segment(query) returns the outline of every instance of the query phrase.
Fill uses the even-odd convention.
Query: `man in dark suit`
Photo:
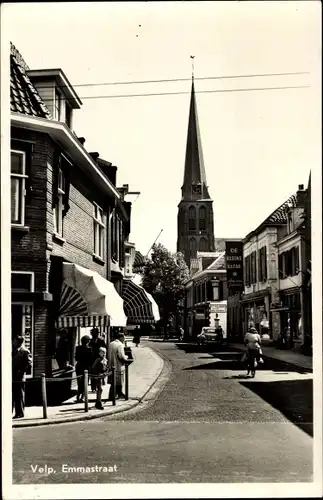
[[[25,397],[25,387],[26,373],[32,365],[32,358],[29,350],[25,348],[23,344],[24,340],[24,337],[19,335],[15,337],[13,341],[12,360],[12,405],[15,410],[15,414],[13,418],[20,418],[24,417]]]

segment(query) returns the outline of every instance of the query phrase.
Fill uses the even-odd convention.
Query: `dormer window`
[[[60,121],[61,117],[62,99],[61,94],[57,88],[55,88],[55,101],[54,105],[55,115],[55,119],[58,121]]]
[[[44,101],[51,115],[54,120],[64,122],[71,128],[73,111],[75,109],[79,109],[82,103],[63,71],[60,69],[30,70],[26,71],[27,74],[36,88],[40,96]]]

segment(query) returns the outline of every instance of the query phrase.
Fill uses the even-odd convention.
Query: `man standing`
[[[32,364],[32,358],[28,349],[23,346],[24,338],[23,336],[16,336],[13,341],[12,360],[12,406],[15,410],[15,414],[13,418],[24,418],[25,396],[25,387],[26,373]]]
[[[109,372],[114,366],[116,377],[116,395],[120,398],[126,398],[122,391],[123,382],[124,376],[125,365],[128,359],[129,358],[125,355],[124,346],[125,337],[123,333],[118,333],[116,339],[110,343],[108,353],[108,360]],[[109,400],[113,399],[112,398],[112,392],[113,388],[111,383],[109,394]]]
[[[99,356],[99,351],[100,347],[102,347],[106,348],[106,345],[103,339],[99,337],[99,332],[98,328],[92,328],[90,332],[92,337],[89,343],[89,347],[91,348],[92,355],[92,359],[91,366]],[[95,392],[96,388],[95,384],[95,380],[91,378],[91,388],[92,392]]]

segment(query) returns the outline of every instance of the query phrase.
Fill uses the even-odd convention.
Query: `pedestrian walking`
[[[75,352],[75,357],[76,363],[75,370],[77,377],[77,383],[78,389],[77,393],[76,402],[83,402],[84,392],[84,371],[86,370],[90,371],[92,363],[92,353],[91,349],[89,345],[90,340],[90,336],[84,335],[81,339],[81,345],[77,346]]]
[[[184,330],[180,325],[178,328],[178,338],[180,342],[182,342],[184,337]]]
[[[250,366],[249,361],[256,360],[255,366],[257,366],[257,363],[263,361],[261,357],[262,356],[261,341],[261,337],[257,331],[255,327],[251,327],[245,336],[244,341],[246,348],[246,360],[248,364],[248,375],[250,371]]]
[[[120,398],[126,398],[122,390],[124,378],[125,365],[129,358],[125,354],[124,347],[125,337],[123,333],[119,333],[116,339],[110,343],[108,353],[108,360],[109,372],[114,366],[116,377],[116,395]],[[111,383],[109,395],[109,400],[112,400],[112,380],[110,376],[110,383]]]
[[[32,358],[29,350],[24,345],[24,336],[18,335],[13,339],[12,360],[12,410],[15,409],[15,414],[13,418],[24,418],[25,398],[25,387],[26,373],[32,364]]]
[[[99,337],[99,332],[98,328],[92,328],[90,332],[92,337],[89,343],[90,348],[92,353],[92,365],[96,360],[99,356],[99,351],[100,347],[104,347],[105,348],[107,347],[103,339]],[[91,379],[91,388],[92,392],[95,392],[95,383],[96,382]]]
[[[137,347],[139,346],[140,342],[140,330],[138,326],[136,326],[134,332],[133,342],[136,346]]]
[[[104,408],[102,404],[102,392],[103,380],[107,373],[108,369],[108,361],[106,357],[106,347],[100,347],[98,353],[98,357],[95,361],[92,367],[92,374],[97,378],[93,378],[94,385],[96,392],[96,400],[95,407],[98,409],[103,410]]]

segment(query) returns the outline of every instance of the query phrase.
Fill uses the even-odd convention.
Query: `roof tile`
[[[11,111],[33,116],[47,118],[51,118],[51,115],[30,79],[25,72],[29,69],[21,55],[14,45],[11,42],[10,67],[10,71],[11,75],[10,82]]]

